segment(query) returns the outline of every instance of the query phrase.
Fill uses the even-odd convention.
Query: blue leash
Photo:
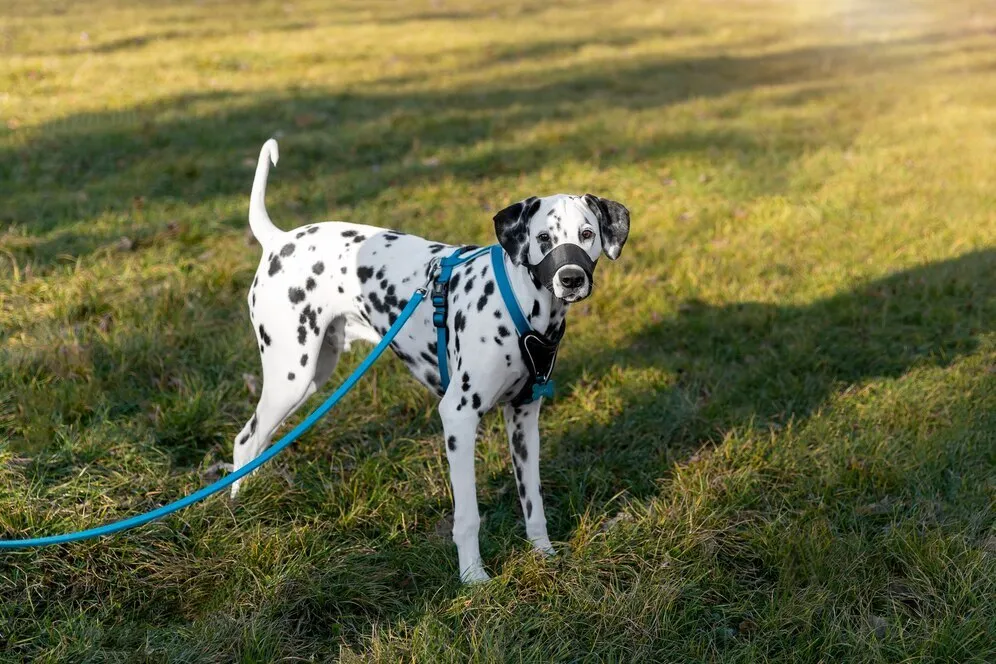
[[[101,526],[77,532],[29,539],[11,540],[0,540],[0,549],[13,549],[44,546],[83,540],[111,534],[142,525],[187,507],[229,486],[269,461],[303,434],[339,402],[388,347],[427,294],[428,283],[415,291],[408,303],[377,345],[357,368],[331,396],[305,419],[276,443],[272,445],[255,459],[238,470],[183,498],[146,513]],[[430,269],[430,280],[435,271]]]

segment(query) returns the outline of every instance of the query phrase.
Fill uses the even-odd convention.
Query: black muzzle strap
[[[589,283],[593,282],[593,272],[595,268],[595,264],[584,250],[578,244],[566,243],[555,247],[545,256],[541,262],[534,266],[528,266],[529,271],[535,276],[542,285],[552,292],[555,275],[560,268],[567,266],[575,266],[583,271]]]

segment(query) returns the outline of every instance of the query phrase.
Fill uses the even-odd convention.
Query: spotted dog
[[[264,251],[248,296],[249,314],[258,344],[263,370],[263,384],[256,411],[234,441],[234,469],[249,463],[267,446],[277,428],[329,379],[342,353],[356,340],[377,343],[393,323],[415,289],[425,284],[436,259],[458,248],[389,229],[343,222],[314,223],[284,233],[269,218],[264,199],[270,164],[278,163],[277,143],[271,139],[262,146],[250,198],[249,225]],[[441,399],[439,404],[454,500],[453,538],[458,550],[460,577],[467,583],[489,579],[482,565],[478,545],[479,519],[475,482],[475,439],[480,418],[498,404],[502,406],[527,536],[537,550],[552,555],[540,490],[538,421],[541,399],[513,405],[514,398],[532,378],[517,344],[516,330],[496,282],[487,252],[455,268],[449,284],[446,354],[451,379],[444,391],[437,359],[437,333],[428,302],[420,306],[390,346],[418,380]],[[527,198],[498,212],[493,221],[513,293],[533,330],[550,335],[561,329],[570,305],[589,296],[594,285],[591,272],[601,253],[614,260],[619,256],[629,231],[629,212],[619,203],[587,194]],[[545,275],[536,269],[558,246],[580,255]],[[237,495],[240,483],[234,483],[231,496]]]

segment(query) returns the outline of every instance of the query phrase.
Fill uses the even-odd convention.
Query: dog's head
[[[593,287],[592,274],[597,260],[603,252],[612,260],[618,258],[629,233],[630,216],[628,209],[618,202],[586,194],[582,197],[560,194],[541,198],[531,197],[501,210],[494,217],[497,239],[515,265],[525,265],[535,277],[557,297],[566,302],[576,302],[589,296]]]

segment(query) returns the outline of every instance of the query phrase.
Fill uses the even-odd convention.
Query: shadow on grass
[[[900,272],[806,306],[782,306],[748,302],[716,307],[699,302],[686,302],[672,318],[646,326],[625,344],[585,358],[584,365],[567,359],[558,369],[569,390],[584,391],[576,378],[582,369],[593,376],[604,375],[613,367],[665,369],[675,380],[658,391],[633,391],[620,387],[622,403],[609,425],[579,423],[544,437],[544,483],[556,524],[555,536],[566,536],[584,506],[604,504],[622,491],[640,499],[656,494],[658,481],[702,446],[718,443],[727,431],[747,426],[780,428],[792,421],[804,420],[826,402],[831,393],[878,378],[896,378],[919,366],[945,366],[976,349],[980,335],[991,333],[996,323],[996,251],[986,250]]]
[[[77,115],[9,136],[0,151],[0,179],[11,186],[0,214],[0,223],[20,228],[38,241],[14,244],[15,259],[44,269],[62,256],[85,256],[116,241],[124,230],[144,234],[142,208],[166,217],[214,201],[246,197],[259,145],[269,136],[282,133],[281,181],[295,191],[292,203],[306,218],[321,218],[394,189],[451,180],[474,182],[531,173],[550,164],[578,161],[603,167],[654,162],[687,153],[726,156],[750,192],[759,194],[782,191],[791,162],[806,151],[832,143],[845,147],[859,127],[841,121],[829,128],[822,118],[760,119],[749,129],[668,130],[664,125],[644,135],[612,115],[615,111],[640,112],[761,87],[802,85],[835,87],[837,72],[871,65],[880,70],[899,66],[919,39],[842,46],[803,48],[743,57],[710,56],[670,58],[648,55],[600,60],[533,74],[512,71],[492,83],[470,85],[451,91],[295,91],[245,95],[223,92],[188,95],[123,111]],[[645,32],[620,32],[574,45],[558,41],[507,48],[496,54],[469,56],[467,68],[491,65],[491,60],[516,61],[598,43],[614,48],[639,40]],[[783,108],[820,92],[787,90]],[[242,228],[242,212],[214,222]],[[395,87],[418,80],[379,80],[375,86]],[[541,125],[547,128],[540,137],[523,135]],[[92,220],[103,217],[111,223],[95,225]]]
[[[662,369],[678,378],[658,391],[619,388],[620,405],[607,425],[581,422],[545,434],[543,441],[542,482],[553,539],[569,540],[581,513],[601,514],[620,493],[645,500],[660,493],[660,481],[702,447],[716,444],[729,430],[750,426],[764,428],[804,421],[827,402],[832,393],[875,379],[900,377],[915,367],[946,366],[977,349],[980,336],[991,333],[996,322],[996,250],[985,250],[895,273],[802,307],[747,303],[716,307],[690,301],[671,318],[646,326],[626,343],[580,360],[566,360],[558,370],[566,392],[585,390],[578,377],[583,368],[596,382],[613,367]],[[459,593],[427,559],[455,571],[445,554],[453,551],[430,532],[420,532],[403,545],[390,544],[376,557],[384,569],[369,576],[386,587],[391,609],[323,603],[320,598],[339,582],[336,575],[313,569],[303,587],[318,587],[317,596],[306,592],[283,594],[273,606],[288,639],[332,633],[350,647],[362,645],[372,630],[418,617],[409,600],[442,608]],[[482,550],[491,570],[500,572],[505,557],[526,547],[511,471],[482,479]],[[958,459],[957,466],[968,462],[957,438],[947,439],[940,431],[935,444],[949,447],[934,473],[947,477],[943,459]],[[898,476],[891,478],[897,491],[918,493],[911,487],[922,478]],[[970,458],[985,458],[985,446],[976,441]],[[384,541],[390,533],[373,526],[372,541]],[[443,587],[440,596],[415,592],[415,588]],[[765,584],[778,582],[775,570],[766,570]],[[986,530],[984,521],[974,526],[973,537]],[[979,427],[989,427],[990,418],[979,421]],[[330,597],[349,597],[335,590]]]
[[[876,378],[897,377],[918,366],[944,366],[976,349],[980,335],[991,333],[996,315],[996,250],[986,250],[906,270],[802,307],[744,303],[717,307],[697,302],[685,303],[673,317],[646,326],[624,344],[584,358],[565,360],[558,371],[565,392],[585,390],[578,376],[583,369],[597,381],[614,367],[662,369],[677,379],[658,391],[618,388],[621,404],[607,425],[578,422],[545,435],[543,446],[544,484],[552,537],[568,540],[582,512],[601,512],[622,491],[640,499],[656,495],[660,481],[701,446],[715,444],[725,432],[737,427],[779,425],[808,418],[835,391]],[[373,628],[416,617],[427,602],[440,606],[458,594],[456,585],[445,585],[453,572],[450,546],[423,528],[408,541],[398,541],[388,525],[367,524],[359,540],[371,549],[348,554],[326,569],[309,564],[262,606],[272,620],[269,628],[280,643],[307,642],[324,633],[349,646],[361,646]],[[501,569],[501,555],[516,548],[523,534],[510,472],[483,481],[481,507],[487,521],[481,537],[492,569]],[[299,518],[321,518],[323,508],[303,493],[285,510]],[[423,503],[418,518],[431,523],[438,503]],[[156,611],[156,623],[172,622],[180,612]],[[151,397],[157,386],[136,384],[131,389]],[[207,450],[183,450],[192,460]],[[445,587],[441,595],[425,589]],[[363,582],[354,585],[358,568]]]
[[[40,129],[25,144],[0,150],[0,179],[15,184],[0,221],[25,225],[31,234],[58,231],[52,240],[26,248],[20,257],[44,265],[60,253],[87,254],[118,235],[77,235],[76,221],[107,213],[129,215],[134,195],[165,204],[194,205],[221,197],[245,195],[252,171],[240,166],[274,130],[301,124],[285,141],[287,181],[336,181],[336,199],[301,200],[306,216],[321,216],[331,207],[357,204],[391,188],[447,178],[470,180],[535,171],[549,161],[592,160],[603,165],[648,161],[683,152],[728,151],[742,155],[742,174],[757,194],[779,189],[777,163],[762,172],[754,166],[774,151],[788,164],[812,145],[806,123],[772,126],[767,140],[735,130],[663,135],[637,141],[622,128],[588,125],[564,132],[559,142],[518,140],[515,134],[550,119],[578,121],[601,110],[661,108],[697,97],[716,97],[749,87],[822,80],[826,57],[866,57],[863,51],[813,49],[754,57],[639,61],[606,65],[440,95],[425,93],[274,94],[264,99],[215,94],[191,97],[121,114],[95,114]],[[973,350],[996,316],[996,285],[991,274],[996,252],[986,251],[908,270],[803,307],[748,303],[717,307],[690,301],[672,318],[646,326],[624,345],[584,359],[564,361],[558,372],[566,390],[583,390],[579,374],[605,375],[612,366],[661,368],[678,379],[659,391],[620,389],[622,404],[609,425],[578,423],[545,435],[543,469],[552,535],[564,539],[588,505],[598,510],[622,490],[638,497],[652,496],[673,465],[736,426],[778,424],[809,416],[837,389],[877,377],[895,377],[922,363],[943,365]],[[383,547],[381,555],[343,559],[345,572],[308,568],[279,592],[270,605],[278,622],[306,634],[344,629],[337,637],[357,644],[376,623],[390,623],[407,615],[405,607],[430,596],[412,588],[437,587],[456,570],[446,546],[450,568],[440,571],[425,564],[440,558],[438,540]],[[124,415],[173,388],[162,366],[147,360],[142,339],[126,339],[97,358],[103,382],[122,374],[107,358],[135,356],[129,380],[111,392],[107,411]],[[520,537],[517,503],[510,474],[489,479],[486,490],[499,498],[484,502],[486,552],[499,537]],[[185,341],[183,372],[202,377],[207,391],[216,391],[223,376],[238,375],[240,364],[212,355],[211,340],[193,332]],[[194,410],[188,421],[179,416],[176,438],[163,441],[178,463],[194,463],[218,441],[209,434],[171,448],[204,423],[202,412]],[[426,167],[420,159],[442,152],[439,167]],[[380,546],[388,534],[374,531],[368,539]],[[296,513],[306,516],[314,506],[304,501]],[[844,128],[837,139],[846,144],[853,128]],[[233,319],[236,299],[223,303]],[[477,153],[460,152],[478,144],[488,144]],[[62,377],[39,375],[39,381],[60,381]],[[383,603],[384,588],[391,588],[391,600]]]

